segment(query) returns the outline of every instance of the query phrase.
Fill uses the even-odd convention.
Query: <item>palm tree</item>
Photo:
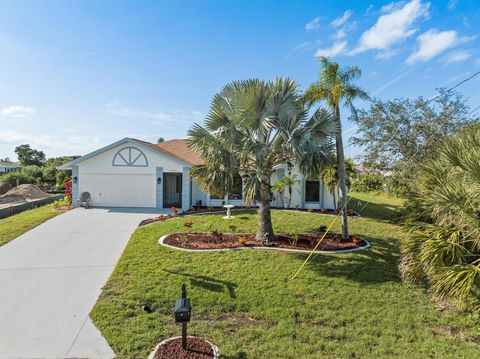
[[[322,180],[323,184],[328,191],[332,193],[335,207],[335,209],[342,208],[337,204],[336,195],[336,190],[339,186],[338,164],[333,162],[323,169],[320,174],[320,179]],[[350,159],[345,159],[345,176],[346,186],[350,187],[352,178],[355,173],[355,167],[353,161]]]
[[[418,179],[406,203],[407,217],[410,228],[401,244],[402,259],[400,268],[404,279],[416,282],[427,280],[433,292],[439,296],[458,300],[461,305],[474,308],[480,312],[480,123],[470,126],[442,144],[435,159],[427,162],[420,171]]]
[[[347,190],[345,174],[344,153],[341,123],[340,105],[343,101],[346,105],[350,107],[354,115],[356,114],[352,101],[357,98],[365,100],[369,98],[365,91],[353,84],[353,81],[358,79],[361,75],[361,70],[356,66],[341,68],[338,63],[329,61],[328,57],[320,57],[319,61],[322,67],[319,81],[310,85],[304,93],[304,99],[309,106],[322,101],[325,101],[332,111],[336,125],[336,131],[335,136],[339,183],[339,206],[342,216],[342,239],[347,240],[349,237],[346,202],[347,200]]]
[[[307,118],[307,112],[298,93],[298,85],[290,79],[279,78],[268,83],[258,79],[230,82],[214,97],[203,127],[196,123],[189,131],[189,146],[199,152],[205,164],[192,168],[191,173],[203,190],[219,193],[228,193],[232,186],[234,177],[240,173],[243,180],[244,201],[248,204],[257,202],[259,206],[259,218],[256,238],[260,241],[275,239],[271,220],[270,205],[272,194],[271,177],[277,166],[293,161],[302,173],[308,175],[318,175],[329,159],[328,154],[332,144],[331,140],[335,127],[332,114],[324,109],[317,110],[311,118]]]
[[[280,199],[281,203],[281,206],[284,207],[284,193],[285,187],[283,181],[280,179],[276,181],[275,182],[272,186],[272,192],[273,194],[277,194]]]
[[[296,179],[296,176],[286,175],[288,176],[284,176],[282,180],[284,187],[286,187],[288,189],[288,193],[287,208],[290,208],[292,197],[293,186],[298,183],[299,183],[299,180]]]

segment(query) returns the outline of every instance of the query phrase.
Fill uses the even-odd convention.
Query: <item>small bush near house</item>
[[[20,172],[11,172],[0,176],[0,182],[8,183],[13,186],[16,186],[18,181],[18,184],[36,184],[36,180],[32,177],[27,174]]]
[[[384,188],[385,181],[383,176],[379,174],[363,174],[356,176],[352,184],[351,190],[358,192],[375,192],[382,191]]]
[[[68,206],[72,204],[72,183],[71,178],[67,178],[64,182],[65,191],[65,195],[64,200]]]

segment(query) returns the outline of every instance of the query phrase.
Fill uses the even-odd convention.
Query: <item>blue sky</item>
[[[72,154],[84,154],[124,137],[134,137],[154,142],[159,137],[182,138],[194,122],[202,122],[214,93],[231,80],[257,77],[268,80],[280,76],[288,76],[298,81],[302,89],[318,78],[319,67],[315,60],[315,55],[326,55],[345,65],[357,64],[364,72],[359,82],[371,95],[384,99],[435,95],[435,87],[452,85],[480,69],[480,3],[476,1],[339,1],[111,1],[45,1],[2,0],[0,4],[0,157],[14,158],[14,147],[25,142],[45,152],[48,157]],[[459,88],[474,107],[480,104],[480,76]],[[351,123],[344,124],[346,138],[356,132]],[[359,151],[352,146],[347,149],[347,155],[355,155]]]

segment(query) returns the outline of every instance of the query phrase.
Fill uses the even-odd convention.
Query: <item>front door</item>
[[[180,208],[182,207],[182,173],[164,173],[163,178],[164,185],[163,188],[164,208],[169,208],[173,207]]]

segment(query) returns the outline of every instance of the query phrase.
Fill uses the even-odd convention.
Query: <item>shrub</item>
[[[364,174],[356,176],[352,183],[351,190],[358,192],[367,192],[382,191],[384,188],[385,180],[383,176],[379,174]]]
[[[240,245],[244,246],[248,242],[248,238],[246,237],[240,237],[238,241]]]
[[[71,205],[72,203],[72,183],[71,178],[67,178],[64,182],[65,191],[65,195],[64,199],[67,205]]]
[[[397,175],[397,172],[395,172],[386,179],[386,185],[387,191],[397,196],[402,197],[408,196],[414,186],[414,184],[417,180],[412,174],[408,175],[404,173]]]
[[[42,168],[36,165],[30,165],[22,168],[22,173],[26,174],[26,175],[35,179],[36,183],[40,183],[42,181],[43,177]]]
[[[69,206],[70,204],[65,198],[62,200],[57,200],[53,202],[53,207],[56,209],[66,206]]]
[[[404,279],[413,282],[428,282],[433,292],[441,298],[451,298],[456,300],[463,306],[480,309],[480,195],[480,124],[476,124],[443,144],[436,160],[430,161],[423,167],[413,190],[407,200],[407,208],[409,213],[410,225],[401,244],[402,259],[400,268]]]
[[[217,244],[222,242],[223,240],[223,233],[217,230],[214,230],[209,233],[213,236],[214,240],[214,242],[217,243]]]
[[[0,182],[3,182],[8,183],[13,186],[16,186],[18,180],[18,184],[36,184],[36,180],[32,177],[22,172],[11,172],[0,176]]]

